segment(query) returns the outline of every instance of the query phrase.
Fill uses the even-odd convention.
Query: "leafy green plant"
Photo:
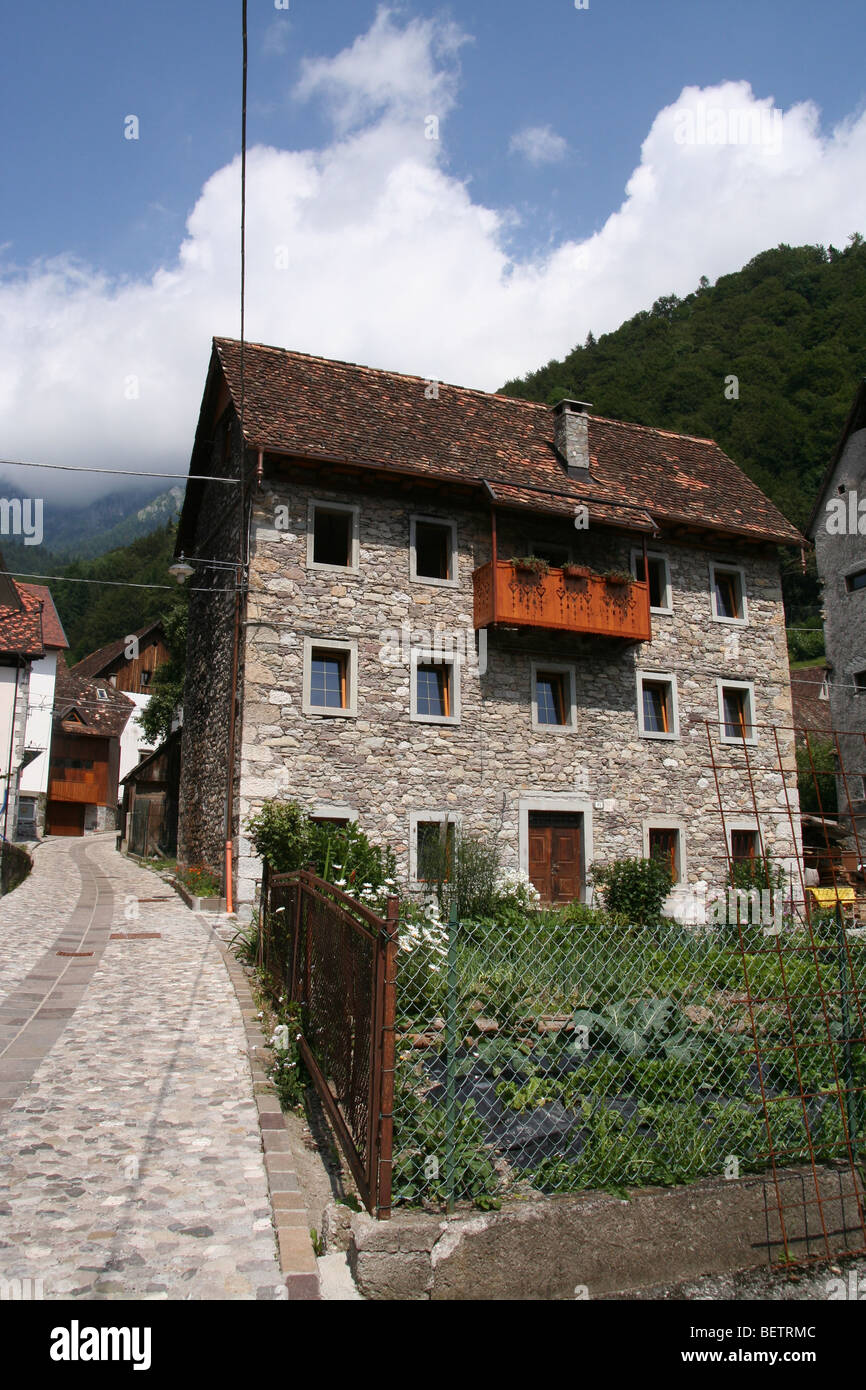
[[[280,1001],[276,1013],[275,1027],[270,1042],[273,1058],[267,1073],[272,1080],[283,1110],[302,1111],[305,1091],[309,1081],[298,1046],[298,1037],[300,1030],[300,1005]]]
[[[177,868],[177,879],[193,896],[205,898],[219,897],[221,893],[221,877],[208,866],[204,864],[197,864]]]
[[[424,1082],[411,1067],[402,1063],[396,1077],[393,1186],[395,1203],[414,1205],[429,1203],[440,1204],[448,1200],[448,1118],[444,1105],[427,1101]],[[459,1107],[455,1128],[453,1161],[455,1194],[487,1210],[494,1203],[500,1183],[485,1136],[485,1130],[472,1101],[466,1101]]]
[[[547,560],[539,556],[512,557],[509,562],[515,570],[542,575],[548,574],[551,567]]]
[[[310,867],[321,877],[344,889],[375,910],[382,910],[387,893],[395,888],[396,862],[392,850],[374,845],[354,821],[344,825],[314,822],[297,802],[271,799],[265,802],[259,812],[247,820],[247,829],[254,847],[274,873],[284,873]]]
[[[672,877],[669,864],[663,859],[624,858],[605,865],[593,864],[591,872],[593,883],[602,889],[605,907],[612,913],[621,914],[631,922],[641,925],[653,925],[661,919],[663,902],[671,889]]]
[[[628,570],[613,568],[603,572],[602,577],[607,583],[617,586],[622,586],[631,585],[634,581],[634,576]]]

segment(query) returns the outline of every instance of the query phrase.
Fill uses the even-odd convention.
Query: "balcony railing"
[[[553,630],[623,639],[627,641],[650,641],[652,636],[648,585],[644,582],[614,583],[600,576],[570,577],[560,569],[550,569],[546,574],[518,569],[509,563],[499,562],[490,562],[474,571],[474,625],[476,629],[497,626]]]

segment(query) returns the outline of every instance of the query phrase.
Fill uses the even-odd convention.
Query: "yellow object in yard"
[[[827,888],[808,886],[805,890],[813,896],[818,906],[825,907],[833,907],[837,900],[843,903],[855,903],[855,891],[853,887],[848,885],[838,885],[840,886]]]

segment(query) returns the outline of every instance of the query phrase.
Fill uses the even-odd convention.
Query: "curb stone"
[[[253,1087],[268,1183],[272,1219],[277,1243],[280,1268],[289,1301],[320,1300],[321,1292],[317,1261],[309,1233],[311,1226],[309,1214],[291,1158],[289,1137],[278,1096],[264,1069],[266,1040],[261,1030],[247,975],[213,922],[209,923],[236,994],[244,1022]]]

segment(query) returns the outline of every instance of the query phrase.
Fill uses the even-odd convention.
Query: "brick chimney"
[[[588,423],[588,411],[591,407],[590,403],[563,398],[554,408],[554,441],[556,449],[566,465],[568,476],[580,476],[589,466]]]

